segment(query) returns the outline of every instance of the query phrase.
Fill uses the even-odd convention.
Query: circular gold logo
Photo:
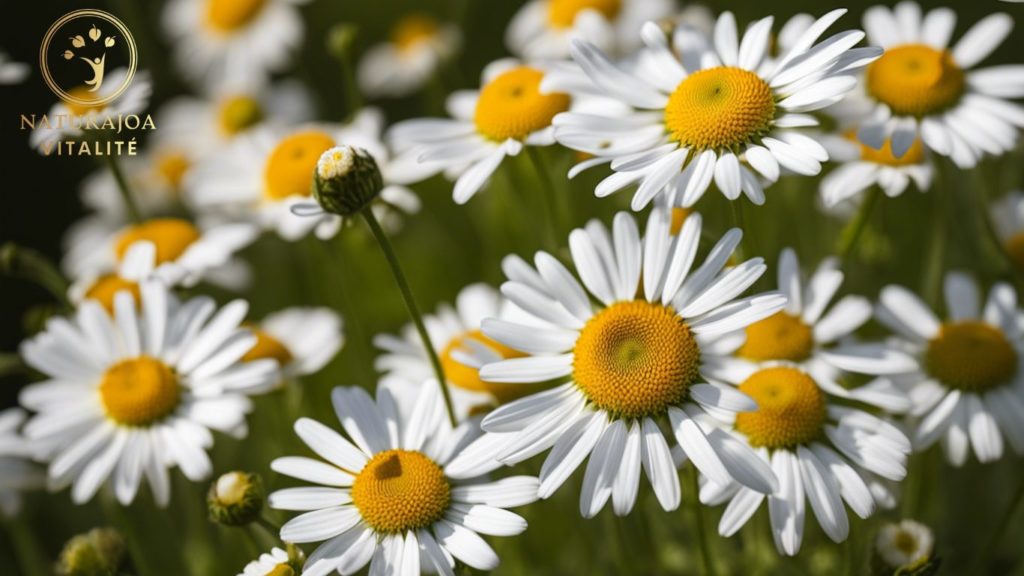
[[[44,38],[40,50],[40,66],[43,78],[52,91],[66,103],[87,107],[101,107],[117,99],[129,86],[135,73],[137,64],[137,48],[130,31],[118,18],[104,11],[93,9],[81,9],[66,14],[51,25]]]

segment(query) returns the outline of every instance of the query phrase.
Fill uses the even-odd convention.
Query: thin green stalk
[[[714,563],[709,541],[705,529],[705,524],[703,506],[699,499],[699,491],[700,491],[698,474],[695,468],[691,465],[689,473],[693,490],[690,500],[693,510],[693,526],[698,542],[699,551],[703,567],[703,572],[705,576],[715,576],[716,574]]]
[[[536,146],[526,146],[527,153],[541,183],[541,190],[545,197],[551,221],[553,235],[557,241],[565,231],[566,212],[564,208],[565,192],[559,193],[552,179],[551,173],[541,151]]]
[[[859,208],[854,218],[843,230],[841,234],[839,252],[841,260],[844,266],[847,264],[866,228],[875,207],[881,195],[881,191],[878,187],[874,187],[868,192],[866,197]]]
[[[967,573],[974,574],[981,574],[985,573],[999,544],[1006,532],[1022,501],[1024,501],[1024,478],[1019,480],[1018,486],[1013,496],[1008,504],[1004,509],[1002,514],[991,537],[986,540],[981,552],[976,559],[973,569]]]
[[[453,428],[458,425],[452,403],[450,392],[439,357],[431,342],[423,320],[422,315],[391,243],[369,206],[365,206],[360,212],[381,248],[390,267],[396,282],[402,294],[405,304],[423,344],[440,385],[448,417]]]
[[[0,274],[22,279],[36,284],[48,291],[62,304],[66,306],[70,304],[67,297],[69,283],[51,262],[39,252],[11,243],[0,246]]]
[[[935,187],[933,198],[933,211],[931,219],[932,228],[927,248],[922,294],[928,302],[934,306],[939,302],[941,295],[941,290],[947,234],[946,225],[946,203],[952,191],[945,189],[953,183],[947,178],[942,178]],[[936,171],[937,175],[941,173],[941,168]]]
[[[109,154],[105,156],[106,162],[114,178],[123,201],[128,215],[132,222],[137,223],[141,222],[143,218],[134,197],[133,193],[127,180],[115,156]]]
[[[368,340],[361,317],[356,311],[346,282],[341,278],[333,284],[338,287],[336,292],[346,323],[346,331],[353,342],[359,357],[368,358],[373,356],[372,351],[367,345]],[[346,235],[339,233],[337,241],[332,249],[322,242],[314,243],[321,248],[328,258],[334,261],[336,271],[345,271],[347,257],[345,243]],[[376,374],[367,362],[358,362],[359,370],[367,385],[373,383],[376,378]]]

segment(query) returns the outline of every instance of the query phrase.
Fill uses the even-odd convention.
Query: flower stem
[[[927,254],[925,264],[924,283],[922,294],[927,302],[933,305],[937,304],[941,297],[941,289],[945,248],[946,244],[946,203],[951,196],[951,190],[946,189],[952,184],[949,178],[943,178],[937,184],[933,198],[932,228],[927,247]],[[941,174],[941,167],[936,173]]]
[[[123,201],[128,215],[132,222],[137,223],[141,222],[143,219],[131,189],[125,176],[115,156],[109,155],[105,155],[106,162],[114,178]]]
[[[839,252],[841,260],[844,265],[848,262],[865,230],[875,207],[881,194],[880,188],[875,187],[867,193],[867,196],[861,205],[853,220],[846,226],[841,234]]]
[[[1016,491],[1009,502],[1004,509],[994,531],[983,547],[981,553],[977,556],[973,569],[967,573],[976,574],[981,574],[986,573],[986,568],[990,565],[992,557],[995,552],[1011,521],[1024,499],[1024,479],[1019,481]]]
[[[691,498],[691,502],[693,507],[693,525],[698,542],[701,559],[703,566],[703,572],[705,576],[715,576],[716,574],[709,541],[705,532],[705,524],[702,504],[699,499],[699,477],[695,468],[691,465],[690,469],[691,483],[693,487],[693,493]]]
[[[68,306],[69,302],[67,298],[68,282],[50,261],[41,254],[33,250],[10,243],[0,246],[0,274],[18,278],[35,283],[49,292],[63,305]]]
[[[560,223],[562,219],[556,201],[557,192],[539,152],[534,146],[525,146],[527,155],[540,182],[540,192],[548,224],[549,246],[551,250],[557,250],[561,228]]]
[[[423,320],[422,315],[390,241],[368,205],[360,212],[378,243],[388,262],[396,282],[402,294],[405,304],[426,351],[440,386],[449,420],[453,428],[457,426],[457,422],[452,404],[451,396],[440,360],[431,342]]]

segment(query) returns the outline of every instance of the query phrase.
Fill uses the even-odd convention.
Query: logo
[[[137,50],[135,42],[129,30],[118,18],[104,11],[93,9],[81,9],[66,14],[51,25],[44,38],[40,50],[40,68],[45,82],[58,97],[69,104],[88,107],[99,107],[113,102],[128,88],[136,71],[137,61]],[[117,69],[117,75],[111,75]]]

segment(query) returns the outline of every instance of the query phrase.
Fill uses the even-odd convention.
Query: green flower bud
[[[238,526],[250,523],[257,519],[262,511],[264,500],[264,491],[262,481],[258,474],[234,471],[222,475],[211,485],[207,498],[208,512],[210,520],[215,523],[231,526]]]
[[[56,573],[61,576],[115,576],[125,555],[126,547],[123,537],[113,528],[95,528],[87,533],[74,536],[65,545],[61,553],[56,569]]]
[[[351,216],[359,212],[378,196],[383,187],[382,176],[374,158],[364,149],[343,145],[329,149],[321,155],[315,170],[313,195],[322,208],[327,212],[343,216]]]

